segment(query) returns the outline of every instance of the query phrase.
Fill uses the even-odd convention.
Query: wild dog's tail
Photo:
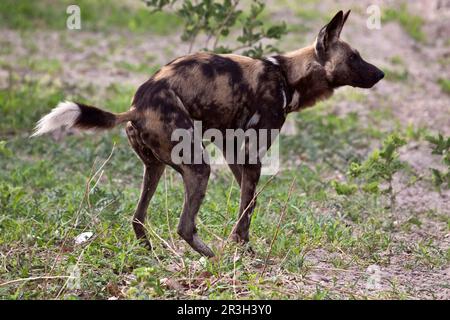
[[[123,113],[116,114],[102,110],[98,108],[75,102],[65,101],[66,102],[61,102],[48,114],[43,117],[39,120],[31,137],[42,135],[42,134],[53,131],[63,126],[70,127],[74,127],[82,129],[110,129],[121,123],[135,119],[135,111],[131,110]]]

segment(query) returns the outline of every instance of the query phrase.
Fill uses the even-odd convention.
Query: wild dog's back
[[[203,127],[220,129],[242,127],[247,119],[254,113],[261,101],[266,96],[272,97],[277,90],[279,80],[271,67],[267,63],[257,59],[231,54],[220,55],[202,52],[178,58],[165,66],[137,90],[133,103],[137,109],[158,108],[160,112],[164,112],[164,101],[165,91],[170,90],[176,94],[192,119],[203,121]]]

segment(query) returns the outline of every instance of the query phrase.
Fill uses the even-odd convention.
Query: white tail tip
[[[64,126],[72,127],[81,113],[81,109],[76,103],[68,101],[64,101],[59,103],[51,112],[40,119],[37,124],[31,137],[39,136],[45,133],[53,131]]]

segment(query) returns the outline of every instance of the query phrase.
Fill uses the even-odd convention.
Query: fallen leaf
[[[161,283],[169,289],[177,291],[184,291],[184,288],[177,280],[169,278],[164,278],[160,280]]]

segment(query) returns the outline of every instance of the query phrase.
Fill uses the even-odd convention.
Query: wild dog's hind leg
[[[156,189],[161,176],[164,171],[165,165],[157,159],[149,148],[145,145],[140,137],[140,133],[135,129],[131,123],[128,123],[126,129],[127,135],[130,143],[136,153],[143,163],[144,165],[143,181],[141,187],[141,192],[138,204],[134,214],[132,223],[137,239],[141,241],[146,247],[151,248],[150,243],[147,238],[144,225],[149,203]]]
[[[153,103],[143,108],[143,116],[137,121],[143,142],[152,152],[157,159],[173,168],[182,175],[185,189],[184,205],[177,232],[196,251],[211,258],[214,254],[211,249],[203,243],[197,234],[195,220],[201,204],[204,198],[210,173],[210,167],[206,159],[201,139],[196,139],[194,123],[179,97],[170,90],[163,89],[154,93],[152,97]]]
[[[183,208],[178,227],[178,234],[196,251],[208,257],[213,257],[214,253],[198,236],[195,222],[197,214],[206,192],[210,171],[210,166],[207,164],[193,164],[191,165],[182,165],[181,172],[185,189],[185,196]]]

